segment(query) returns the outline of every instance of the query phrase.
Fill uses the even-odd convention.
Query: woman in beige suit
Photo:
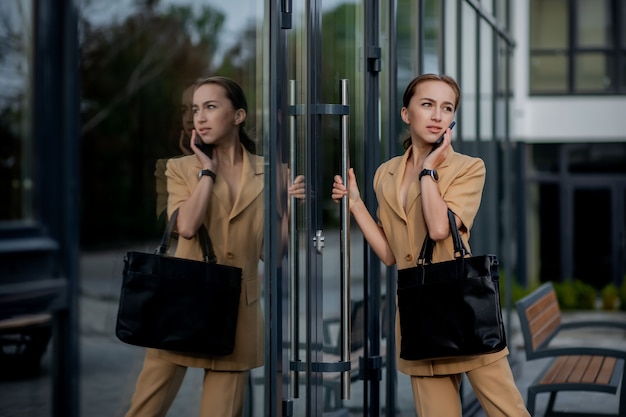
[[[263,249],[264,222],[263,191],[263,158],[255,154],[255,144],[247,135],[244,128],[247,112],[246,98],[239,85],[226,77],[210,77],[197,81],[193,95],[194,129],[191,142],[192,155],[171,159],[167,162],[168,217],[178,208],[177,228],[179,239],[175,256],[189,259],[202,260],[202,254],[196,233],[202,223],[206,226],[213,243],[218,263],[239,267],[243,274],[234,353],[226,356],[212,356],[148,349],[127,416],[165,416],[182,383],[187,367],[204,368],[204,376],[200,416],[242,416],[245,389],[250,370],[263,364],[263,329],[262,314],[259,300],[260,286],[257,272]]]
[[[455,152],[451,145],[451,132],[448,127],[452,122],[460,100],[460,89],[453,79],[445,75],[426,74],[417,77],[410,82],[404,94],[401,115],[411,134],[404,142],[405,153],[382,164],[374,176],[374,188],[378,202],[378,223],[372,218],[360,197],[354,173],[349,170],[349,202],[350,210],[370,246],[387,266],[396,264],[398,269],[414,267],[427,232],[436,243],[432,259],[436,262],[454,259],[453,246],[447,214],[448,207],[454,212],[457,226],[467,248],[471,228],[480,204],[485,178],[485,167],[482,160]],[[398,368],[410,376],[416,410],[419,417],[453,417],[462,415],[459,391],[463,372],[467,376],[484,410],[489,417],[501,416],[512,417],[529,416],[513,378],[507,358],[507,348],[501,351],[483,355],[445,359],[408,361],[400,358],[397,351]],[[348,194],[340,176],[335,176],[332,194],[333,199],[338,200]],[[400,347],[400,333],[399,318],[396,313],[396,346]],[[433,145],[443,135],[445,140],[434,150]]]

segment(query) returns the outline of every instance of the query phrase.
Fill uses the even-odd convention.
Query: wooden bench
[[[528,388],[527,407],[531,415],[534,415],[536,395],[540,393],[550,393],[549,400],[545,416],[615,416],[626,417],[626,390],[625,371],[626,351],[624,345],[616,346],[617,349],[579,345],[573,346],[570,342],[567,346],[558,343],[558,335],[563,330],[604,327],[626,329],[626,322],[603,320],[562,322],[560,308],[556,294],[551,283],[546,283],[516,303],[516,307],[519,317],[523,336],[526,359],[553,358]],[[557,393],[563,391],[590,391],[616,394],[621,383],[618,414],[578,413],[555,411],[554,406]]]
[[[33,376],[39,373],[41,358],[45,352],[52,333],[52,314],[42,313],[0,319],[0,379],[21,376]]]

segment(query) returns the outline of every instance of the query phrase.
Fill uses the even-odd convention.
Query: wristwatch
[[[199,180],[202,176],[208,176],[212,178],[215,183],[216,179],[216,174],[212,171],[209,169],[203,169],[199,171],[198,176]]]
[[[438,178],[439,179],[437,171],[433,169],[434,170],[427,169],[423,169],[420,173],[418,177],[418,180],[422,180],[420,179],[424,176],[430,176],[436,182],[438,182]]]

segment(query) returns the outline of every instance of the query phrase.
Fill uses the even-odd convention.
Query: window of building
[[[626,12],[626,2],[619,0],[530,0],[530,94],[623,94],[626,90]]]

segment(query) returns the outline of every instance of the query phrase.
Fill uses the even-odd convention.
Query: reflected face
[[[454,118],[456,96],[454,90],[446,83],[442,81],[430,80],[419,83],[416,86],[408,107],[403,107],[402,112],[402,119],[409,126],[412,137],[419,138],[428,143],[433,143],[443,134]]]
[[[196,89],[193,96],[193,104],[194,124],[196,131],[199,135],[204,143],[209,144],[226,144],[227,142],[237,140],[238,136],[239,126],[245,119],[246,114],[243,109],[234,109],[232,103],[226,95],[225,89],[221,86],[217,84],[204,84]]]
[[[193,103],[193,86],[191,86],[184,90],[181,99],[181,105],[180,109],[181,113],[181,124],[184,131],[187,136],[190,137],[192,130],[194,126],[193,121],[193,113],[192,109]]]

